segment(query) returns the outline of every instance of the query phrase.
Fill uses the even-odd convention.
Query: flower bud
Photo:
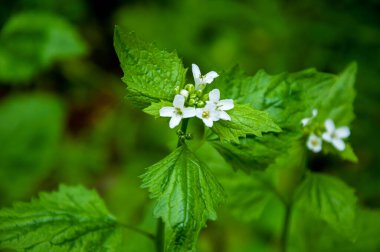
[[[197,107],[200,108],[205,106],[205,102],[201,100],[197,102]]]
[[[204,84],[199,84],[198,86],[198,90],[202,90],[207,86]]]
[[[205,94],[204,96],[203,94],[202,100],[204,101],[208,101],[209,99],[209,94]]]
[[[191,99],[193,98],[189,99],[188,104],[189,106],[193,106],[195,103],[196,102],[195,99]]]
[[[196,87],[192,84],[187,84],[185,87],[186,90],[190,93],[194,92],[195,88]]]
[[[203,93],[202,90],[196,90],[196,92],[195,92],[198,98],[199,96],[199,98],[202,97]]]
[[[180,94],[186,98],[189,96],[189,91],[188,91],[184,89],[183,88],[180,92]]]
[[[198,96],[194,93],[190,95],[190,99],[194,99]]]

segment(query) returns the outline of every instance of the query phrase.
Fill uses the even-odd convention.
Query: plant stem
[[[159,218],[157,221],[156,234],[155,241],[156,247],[156,251],[159,252],[164,252],[165,248],[165,224],[162,219],[163,218]],[[183,119],[182,122],[181,126],[181,130],[185,135],[187,128],[189,119]],[[184,142],[184,140],[178,139],[177,146],[177,148],[181,146]]]
[[[156,234],[156,238],[155,242],[156,246],[156,251],[159,252],[164,252],[165,248],[165,243],[164,245],[165,239],[165,225],[161,217],[157,221]]]
[[[141,234],[142,235],[143,235],[152,240],[155,240],[155,236],[154,235],[150,233],[135,227],[127,224],[121,223],[119,223],[121,226],[127,229],[129,229],[136,232]]]
[[[291,203],[287,203],[285,209],[284,223],[283,225],[281,237],[280,244],[280,252],[286,252],[287,248],[288,233],[289,233],[291,221],[292,207]]]

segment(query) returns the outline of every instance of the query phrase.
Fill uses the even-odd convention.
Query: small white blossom
[[[185,101],[185,97],[181,95],[176,95],[173,101],[173,107],[162,107],[160,110],[160,116],[163,117],[171,117],[169,124],[169,127],[172,128],[176,127],[180,122],[183,118],[187,118],[194,117],[196,113],[195,108],[191,107],[185,108],[184,105]]]
[[[312,151],[315,153],[320,152],[322,149],[322,139],[314,134],[312,132],[309,137],[307,141],[307,147]]]
[[[337,150],[342,151],[345,149],[345,144],[343,140],[341,139],[347,138],[350,134],[350,130],[347,126],[343,126],[338,128],[336,128],[334,123],[332,119],[327,119],[325,122],[325,126],[326,130],[327,131],[322,134],[323,141],[324,140],[331,143]]]
[[[200,69],[199,68],[196,64],[192,64],[192,70],[194,78],[195,84],[195,88],[198,89],[201,84],[210,84],[215,78],[219,76],[215,71],[211,71],[209,72],[205,75],[201,75]]]
[[[308,118],[305,118],[301,120],[301,123],[303,127],[304,127],[309,124],[311,120],[317,116],[318,112],[318,110],[317,109],[313,109],[312,112],[312,117]]]
[[[197,108],[196,111],[196,116],[202,120],[207,127],[212,127],[214,121],[218,121],[219,119],[219,113],[216,109],[216,106],[213,104],[206,104],[206,106],[202,108]]]
[[[216,110],[219,114],[219,118],[223,120],[231,120],[231,118],[225,111],[225,110],[229,110],[233,108],[234,108],[234,103],[232,99],[228,99],[220,100],[220,93],[219,89],[213,89],[209,94],[209,101],[206,101],[207,104],[214,104],[216,108]]]
[[[184,96],[186,99],[189,95],[189,91],[185,90],[187,89],[183,89],[181,90],[180,91],[180,95]]]

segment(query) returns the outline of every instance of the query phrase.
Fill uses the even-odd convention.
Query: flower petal
[[[192,64],[192,71],[194,79],[196,85],[200,84],[200,80],[201,74],[199,67],[195,64]]]
[[[234,108],[234,103],[232,99],[226,99],[219,101],[218,106],[218,108],[221,110],[229,110],[233,108]]]
[[[218,102],[220,98],[220,93],[219,89],[213,89],[213,90],[209,92],[209,101],[214,102]]]
[[[180,122],[182,118],[182,116],[178,115],[174,115],[171,119],[169,123],[169,127],[172,128],[173,128],[179,125]]]
[[[318,110],[317,109],[313,109],[312,112],[312,116],[315,117],[318,115]]]
[[[332,119],[327,119],[325,122],[325,127],[327,132],[331,133],[334,132],[335,128],[335,125]]]
[[[231,117],[226,113],[228,112],[223,111],[219,111],[219,118],[223,120],[226,120],[231,121]]]
[[[182,109],[184,106],[185,101],[185,97],[181,95],[176,95],[173,101],[173,103],[174,107]]]
[[[212,127],[213,125],[213,120],[210,118],[204,118],[202,119],[204,123],[207,127]]]
[[[332,143],[337,150],[342,151],[345,149],[345,144],[343,140],[339,138],[334,138],[332,141]]]
[[[196,108],[195,114],[196,116],[197,117],[201,119],[202,119],[202,115],[204,110],[202,109],[204,108]]]
[[[328,132],[324,132],[322,135],[323,140],[327,141],[328,142],[332,142],[332,135]]]
[[[175,109],[174,107],[162,107],[159,112],[160,112],[160,116],[163,117],[172,117],[174,115]]]
[[[210,71],[210,72],[206,74],[202,81],[202,83],[207,84],[213,83],[212,82],[215,78],[219,76],[215,71]]]
[[[194,117],[196,114],[196,109],[192,107],[186,107],[188,108],[183,108],[182,110],[182,114],[183,118],[187,118]]]
[[[180,91],[180,95],[184,96],[186,99],[188,97],[189,93],[190,92],[185,89],[183,89]]]
[[[301,120],[301,123],[303,127],[307,125],[311,120],[311,118],[305,118]]]
[[[346,137],[350,136],[350,131],[349,127],[345,126],[343,126],[338,128],[337,128],[335,132],[336,134],[339,138],[348,138]]]

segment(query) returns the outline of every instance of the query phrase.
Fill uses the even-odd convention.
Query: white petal
[[[201,119],[202,119],[203,109],[204,108],[196,108],[196,113],[195,111],[196,115],[195,113],[196,117],[197,117]]]
[[[233,108],[234,108],[234,103],[232,99],[226,99],[219,101],[218,106],[218,108],[221,110],[229,110]]]
[[[337,150],[342,151],[345,149],[345,144],[343,140],[338,138],[336,138],[332,140],[332,143]]]
[[[196,85],[200,84],[200,80],[201,74],[199,67],[195,64],[192,64],[192,71],[194,79]]]
[[[213,90],[209,92],[209,100],[212,102],[218,102],[220,98],[220,93],[219,89],[213,89]]]
[[[188,108],[183,108],[182,110],[182,114],[183,118],[187,118],[194,117],[196,114],[196,109],[192,107],[186,107]]]
[[[317,137],[315,134],[311,134],[308,139],[307,142],[307,147],[312,151],[316,153],[321,151],[322,149],[322,142],[321,138]]]
[[[173,103],[174,107],[182,109],[184,106],[185,101],[185,97],[181,95],[176,95],[173,101]]]
[[[208,84],[212,83],[212,82],[215,78],[219,76],[215,71],[210,71],[212,72],[207,73],[205,77],[204,77],[202,82],[206,84]]]
[[[347,126],[344,126],[337,128],[335,132],[338,137],[341,138],[348,138],[346,137],[350,136],[350,130]]]
[[[301,120],[301,122],[302,126],[306,126],[311,120],[311,118],[305,118]]]
[[[179,125],[180,122],[182,118],[180,115],[174,115],[171,119],[169,123],[169,127],[172,128],[177,127],[175,126]]]
[[[226,120],[231,121],[231,117],[226,113],[228,112],[223,111],[219,111],[219,118],[223,120]]]
[[[210,118],[204,118],[202,119],[204,123],[207,127],[212,127],[213,125],[213,120]]]
[[[326,142],[331,142],[332,140],[332,135],[328,132],[324,132],[322,135],[323,140],[328,141]]]
[[[210,117],[209,118],[213,121],[218,121],[220,119],[220,115],[219,111],[214,110],[210,110],[209,113],[210,113]]]
[[[331,133],[334,132],[335,128],[335,125],[332,119],[327,119],[325,122],[325,127],[327,132]]]
[[[173,107],[164,107],[160,109],[160,116],[163,117],[171,117],[173,116],[175,112],[175,108]]]
[[[190,92],[184,89],[183,88],[180,92],[180,95],[184,96],[186,99],[188,97],[189,93]]]
[[[318,110],[317,109],[313,109],[312,112],[312,116],[315,117],[317,116],[318,112]]]

